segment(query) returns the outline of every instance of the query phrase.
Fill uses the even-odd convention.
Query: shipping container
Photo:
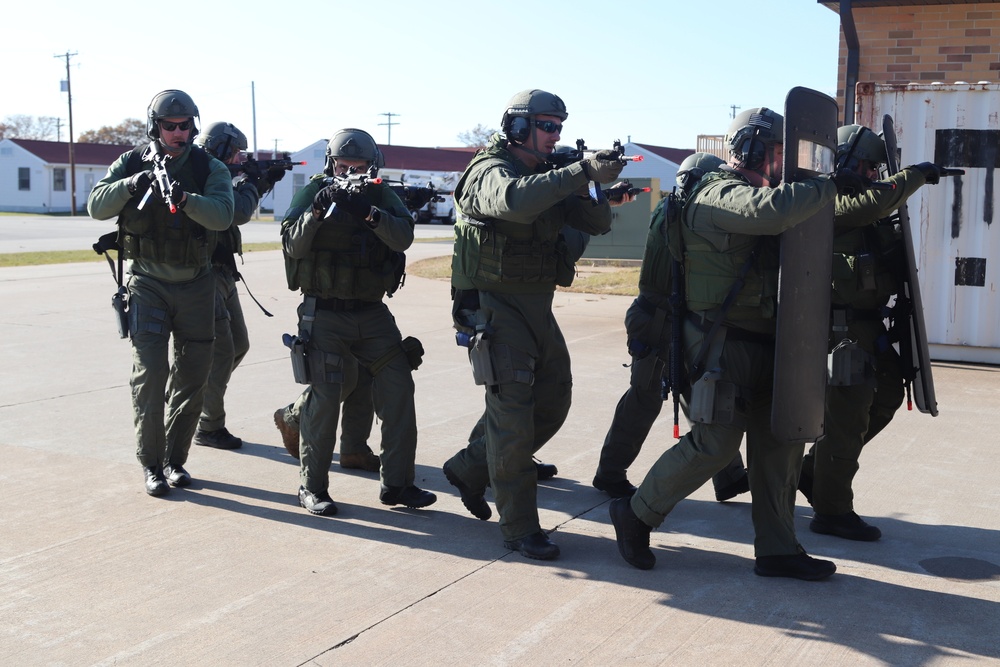
[[[927,161],[943,166],[964,169],[965,175],[942,178],[939,185],[926,185],[907,201],[913,230],[918,271],[931,358],[941,360],[1000,364],[1000,305],[997,269],[1000,255],[1000,191],[997,187],[997,169],[1000,165],[1000,83],[960,83],[902,84],[860,83],[857,88],[855,121],[880,132],[884,114],[890,115],[895,123],[901,167]]]

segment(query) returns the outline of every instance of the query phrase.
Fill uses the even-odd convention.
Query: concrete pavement
[[[651,571],[634,570],[619,557],[607,513],[608,498],[589,485],[615,404],[629,381],[622,318],[630,299],[559,293],[555,308],[574,359],[574,402],[567,424],[540,455],[560,468],[559,476],[539,489],[540,520],[563,550],[560,560],[536,563],[504,549],[496,522],[471,518],[441,472],[441,463],[462,446],[483,405],[462,350],[453,344],[447,284],[412,277],[389,303],[404,334],[418,336],[427,353],[415,376],[418,423],[417,484],[438,494],[439,502],[425,511],[380,506],[376,475],[332,469],[330,490],[341,511],[334,519],[310,516],[296,505],[297,463],[286,455],[270,415],[298,394],[279,335],[295,328],[296,295],[286,289],[281,253],[248,253],[243,271],[255,294],[276,317],[265,318],[241,288],[252,348],[234,376],[227,396],[228,428],[246,441],[240,451],[193,448],[188,467],[196,482],[161,499],[147,497],[135,457],[128,384],[130,345],[117,337],[109,304],[114,285],[104,263],[0,269],[0,362],[0,665],[610,665],[844,665],[1000,664],[1000,488],[997,484],[1000,368],[945,364],[934,366],[941,417],[902,412],[864,454],[856,486],[858,511],[884,532],[879,543],[853,543],[809,532],[810,507],[799,497],[796,524],[806,550],[837,562],[838,574],[821,583],[755,577],[749,498],[716,504],[710,483],[680,504],[651,539],[658,565]],[[635,483],[672,439],[666,409],[632,471]],[[448,243],[423,243],[408,252],[410,260],[450,253]]]

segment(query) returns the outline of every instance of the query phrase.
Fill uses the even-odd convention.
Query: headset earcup
[[[508,140],[519,143],[523,143],[528,137],[530,132],[530,124],[528,118],[521,116],[516,116],[511,118],[508,124],[508,128],[506,132]]]

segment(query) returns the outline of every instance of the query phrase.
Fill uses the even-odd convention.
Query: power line
[[[387,116],[387,123],[378,123],[381,125],[388,126],[388,136],[387,145],[391,145],[391,128],[393,125],[397,125],[400,123],[392,123],[392,116],[398,116],[400,115],[390,112],[386,112],[379,115]]]

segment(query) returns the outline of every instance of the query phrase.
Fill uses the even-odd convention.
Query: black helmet
[[[862,125],[853,124],[840,127],[837,132],[837,167],[854,169],[860,160],[867,160],[875,167],[888,161],[884,140],[870,129]]]
[[[689,193],[705,174],[718,170],[725,162],[720,158],[710,153],[702,152],[696,152],[684,159],[680,165],[676,174],[676,183],[685,193]]]
[[[366,161],[370,167],[374,166],[376,170],[384,166],[384,158],[375,141],[367,132],[354,128],[346,128],[337,131],[330,140],[327,145],[324,172],[328,176],[334,176],[334,158],[342,158]]]
[[[522,91],[514,95],[510,100],[502,117],[501,128],[508,140],[517,143],[522,143],[528,138],[531,128],[530,118],[537,115],[549,115],[557,117],[564,121],[568,118],[565,104],[559,97],[551,93],[536,89]]]
[[[188,94],[180,90],[170,89],[156,94],[148,105],[147,113],[146,134],[151,139],[159,139],[160,133],[157,122],[163,118],[178,117],[189,117],[196,123],[190,136],[189,143],[197,133],[197,120],[199,116],[198,108]]]
[[[237,152],[247,150],[248,142],[246,135],[229,122],[215,122],[207,125],[195,139],[195,144],[203,148],[215,157],[224,162],[228,162]]]
[[[730,125],[726,138],[731,153],[737,161],[739,167],[755,170],[762,166],[766,158],[766,148],[771,144],[783,144],[783,117],[772,110],[761,107],[747,110],[736,116]]]

